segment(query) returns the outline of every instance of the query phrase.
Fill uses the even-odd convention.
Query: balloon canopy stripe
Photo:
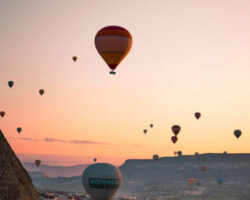
[[[131,40],[132,38],[132,37],[130,33],[125,29],[121,27],[117,26],[108,26],[110,27],[105,27],[99,31],[98,32],[96,35],[96,37],[107,35],[126,36],[130,38]]]
[[[131,41],[129,37],[123,36],[111,35],[109,35],[104,36],[100,36],[96,37],[95,42],[96,47],[99,53],[100,51],[100,53],[112,51],[113,52],[121,52],[125,53],[127,50],[131,48]]]

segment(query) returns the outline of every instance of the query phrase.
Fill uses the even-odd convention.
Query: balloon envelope
[[[17,131],[19,134],[22,130],[22,128],[20,127],[19,128],[18,126]]]
[[[41,163],[41,160],[35,160],[35,163],[37,167],[39,167]]]
[[[43,95],[45,91],[43,90],[45,89],[40,89],[39,92],[41,96]]]
[[[194,114],[197,120],[201,117],[201,113],[197,112]]]
[[[9,81],[8,84],[10,88],[12,88],[14,84],[14,82],[13,81]]]
[[[193,178],[189,178],[188,181],[189,186],[190,185],[194,185],[195,181],[195,179]]]
[[[92,199],[97,200],[111,200],[119,188],[122,181],[122,176],[120,170],[114,166],[110,164],[106,163],[96,163],[98,164],[93,164],[87,167],[84,171],[82,177],[82,182],[84,187],[86,191],[91,197]]]
[[[145,135],[147,133],[147,129],[145,129],[143,131]]]
[[[179,151],[177,152],[178,156],[182,156],[182,151]]]
[[[116,69],[116,68],[129,52],[132,46],[132,37],[130,33],[124,28],[119,26],[107,26],[98,31],[95,37],[95,45],[98,52],[107,64],[112,71]],[[112,72],[113,75],[116,72]]]
[[[176,136],[177,136],[181,129],[182,128],[178,125],[173,125],[172,127],[172,131],[175,135]]]
[[[72,58],[75,63],[77,61],[77,57],[75,56],[72,57]]]
[[[236,138],[239,138],[240,137],[242,133],[240,129],[239,131],[238,129],[234,131],[234,136],[235,134]]]
[[[178,138],[176,136],[172,136],[171,139],[174,144],[177,142]]]
[[[153,154],[153,160],[157,160],[155,161],[159,160],[159,155],[155,154],[154,156]]]
[[[154,125],[152,124],[150,124],[150,128],[153,128]]]
[[[1,111],[0,114],[1,117],[4,117],[5,116],[5,112],[3,111]]]
[[[95,163],[97,160],[97,158],[96,158],[93,159]]]

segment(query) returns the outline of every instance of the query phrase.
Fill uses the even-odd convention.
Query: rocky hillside
[[[21,163],[18,159],[5,138],[1,130],[0,131],[0,185],[0,199],[3,200],[40,200],[39,194],[37,192],[32,183],[32,181],[29,175],[23,167]]]

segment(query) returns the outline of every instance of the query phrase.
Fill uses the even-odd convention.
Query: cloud
[[[19,140],[32,141],[41,141],[39,139],[29,138],[23,137],[18,139],[21,139]]]
[[[50,143],[55,142],[63,143],[78,144],[88,144],[103,145],[107,145],[111,143],[104,142],[100,142],[85,140],[63,140],[55,138],[44,138],[43,142],[52,142]],[[33,142],[43,141],[41,140],[32,138],[22,137],[8,137],[8,139],[17,139],[25,141],[35,141]]]
[[[38,139],[31,138],[23,137],[8,137],[8,139],[17,139],[27,141],[35,141],[36,142],[41,140]]]
[[[47,142],[64,142],[62,143],[66,142],[67,142],[67,141],[59,139],[51,138],[44,138],[44,141]]]
[[[100,142],[93,141],[83,140],[69,140],[71,141],[64,140],[53,138],[45,138],[44,141],[47,142],[59,142],[64,143],[79,144],[108,144],[110,143]]]
[[[72,140],[70,141],[69,142],[69,143],[78,144],[110,144],[108,143],[103,142],[99,142],[84,140]]]

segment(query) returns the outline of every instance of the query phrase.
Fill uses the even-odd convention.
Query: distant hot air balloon
[[[150,124],[150,128],[153,128],[154,125],[152,124]]]
[[[72,58],[75,63],[77,61],[77,57],[75,56],[72,57]]]
[[[240,129],[239,131],[238,129],[234,131],[234,135],[238,138],[240,137],[242,133]]]
[[[176,136],[177,136],[181,129],[182,128],[178,125],[173,125],[172,127],[172,131],[175,135]]]
[[[201,113],[197,112],[194,114],[197,120],[201,117]]]
[[[18,133],[20,134],[22,130],[22,128],[20,127],[18,127],[17,130]]]
[[[9,81],[8,84],[10,88],[12,88],[14,84],[14,82],[13,81]]]
[[[93,159],[95,163],[97,160],[97,158],[96,158]]]
[[[203,173],[205,173],[207,169],[207,167],[205,166],[201,166],[201,168],[200,168]]]
[[[35,160],[35,163],[37,167],[39,167],[41,163],[41,160]]]
[[[146,134],[147,133],[147,129],[143,129],[144,134]]]
[[[222,186],[224,182],[224,179],[220,177],[221,178],[217,178],[217,184],[220,186]]]
[[[177,153],[179,157],[182,156],[182,151],[178,151]]]
[[[153,154],[153,160],[157,161],[158,159],[159,161],[159,155],[155,154],[154,156]]]
[[[176,143],[178,139],[177,136],[172,136],[171,139],[174,144]]]
[[[132,37],[131,35],[125,28],[117,26],[107,26],[98,31],[95,37],[95,45],[98,52],[107,64],[111,70],[110,74],[115,74],[115,71],[114,71],[119,64],[125,57],[129,52],[132,46]]]
[[[39,92],[40,95],[42,96],[44,93],[45,92],[44,89],[40,89]]]
[[[177,155],[177,151],[174,151],[174,155],[176,156]]]
[[[110,164],[104,163],[97,163],[89,166],[83,171],[82,180],[83,185],[87,193],[90,195],[91,199],[96,200],[111,200],[119,188],[122,181],[122,175],[119,169],[114,166]]]
[[[1,110],[0,115],[2,118],[5,116],[5,112],[3,111],[2,112]]]
[[[194,185],[195,181],[195,179],[193,178],[189,178],[188,181],[189,186],[190,185]]]

